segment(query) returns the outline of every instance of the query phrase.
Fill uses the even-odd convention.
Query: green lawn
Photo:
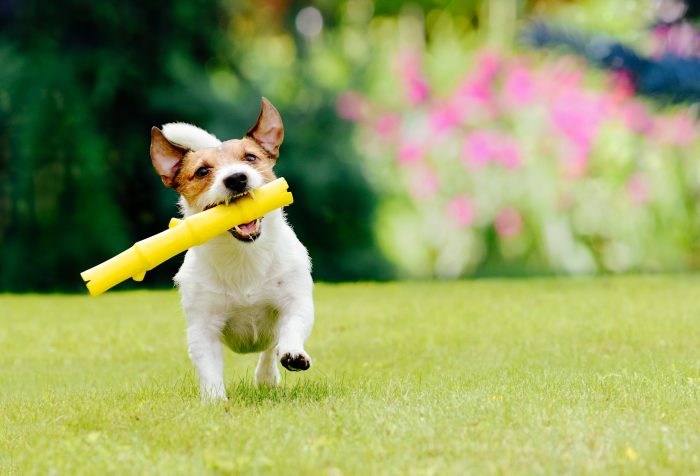
[[[85,296],[0,296],[0,474],[332,474],[502,474],[523,473],[696,474],[700,472],[700,276],[580,279],[492,280],[471,282],[317,285],[317,323],[307,348],[315,362],[310,372],[294,374],[283,371],[284,386],[277,390],[256,390],[251,383],[256,357],[228,353],[226,363],[228,404],[202,405],[186,351],[183,321],[176,292],[111,292],[96,299]]]

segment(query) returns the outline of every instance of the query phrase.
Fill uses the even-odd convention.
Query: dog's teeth
[[[255,191],[251,190],[247,193],[249,193],[250,197],[254,199],[255,198],[254,196],[254,192]]]

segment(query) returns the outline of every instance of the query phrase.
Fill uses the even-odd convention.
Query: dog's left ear
[[[265,151],[275,158],[279,156],[279,149],[284,137],[284,132],[282,120],[280,115],[276,108],[263,96],[261,110],[259,116],[255,125],[247,132],[246,136],[251,138],[257,142]]]

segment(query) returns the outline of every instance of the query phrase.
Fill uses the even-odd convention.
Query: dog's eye
[[[257,160],[257,158],[255,155],[251,154],[246,154],[244,158],[244,160],[249,162],[253,162]]]
[[[209,174],[210,169],[207,167],[201,167],[196,170],[195,175],[198,178],[202,178]]]

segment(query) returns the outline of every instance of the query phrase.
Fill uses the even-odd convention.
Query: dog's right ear
[[[184,156],[188,150],[171,143],[163,134],[161,130],[156,127],[152,127],[151,132],[150,154],[153,165],[166,187],[173,188],[175,184],[175,178],[180,169],[181,164]]]

